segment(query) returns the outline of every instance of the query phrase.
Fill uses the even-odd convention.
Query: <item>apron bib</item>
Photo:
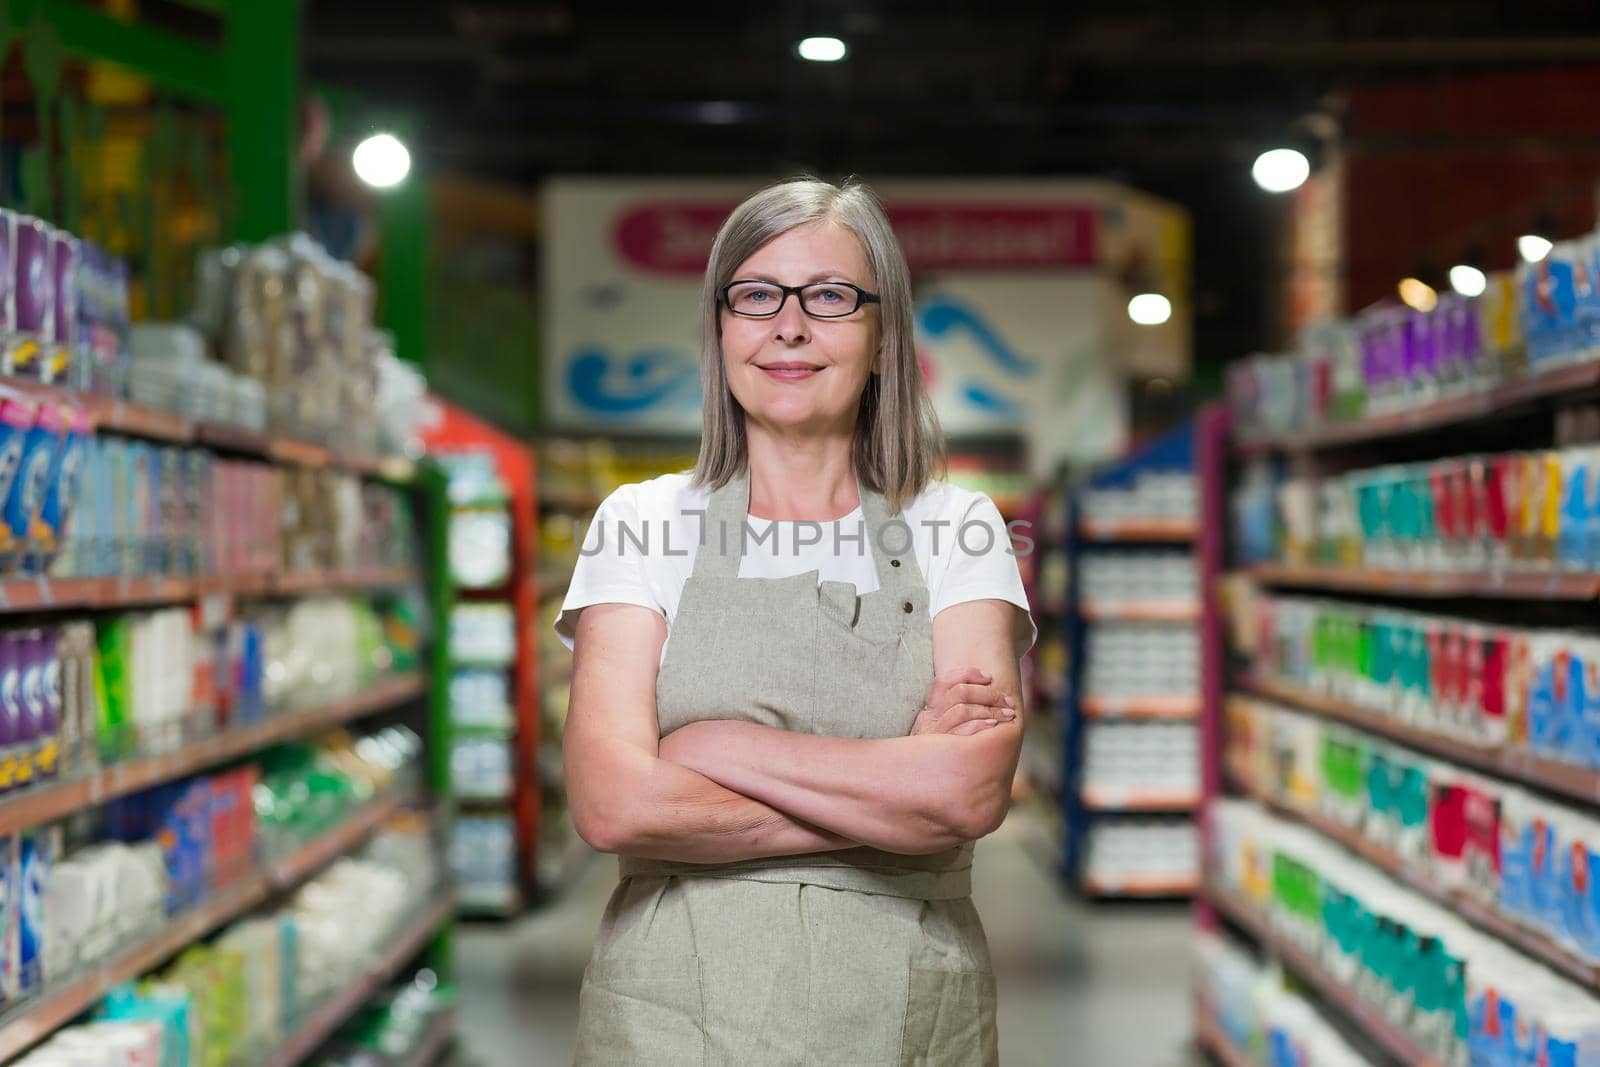
[[[620,882],[608,903],[580,995],[577,1058],[579,1065],[860,1065],[958,1067],[997,1065],[994,978],[982,926],[970,898],[971,842],[934,854],[909,857],[866,847],[714,865],[619,857]],[[842,532],[839,550],[871,553],[879,589],[860,595],[851,582],[819,581],[818,570],[780,579],[737,577],[750,498],[747,470],[710,494],[702,540],[679,604],[656,684],[660,736],[700,719],[742,719],[797,732],[852,738],[882,738],[908,735],[932,684],[932,642],[927,590],[913,551],[911,529],[857,480],[865,524],[864,545]]]

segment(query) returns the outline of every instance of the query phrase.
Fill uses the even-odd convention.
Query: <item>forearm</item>
[[[698,863],[719,863],[855,847],[856,842],[822,829],[723,786],[681,765],[634,752],[627,768],[603,776],[606,781],[632,783],[626,790],[606,789],[604,797],[581,805],[585,810],[580,820],[576,803],[573,817],[580,822],[580,835],[598,850],[635,857]]]
[[[907,854],[936,852],[989,833],[1005,813],[1011,771],[1005,767],[1013,740],[1002,733],[1019,729],[1009,722],[970,737],[931,734],[881,739],[846,739],[797,733],[745,722],[710,721],[689,725],[663,741],[661,754],[726,787],[803,821],[872,847]]]

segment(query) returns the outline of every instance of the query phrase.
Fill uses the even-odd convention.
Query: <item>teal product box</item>
[[[140,994],[130,983],[111,989],[96,1014],[97,1019],[110,1022],[127,1021],[133,1022],[156,1021],[162,1025],[163,1033],[161,1067],[188,1067],[190,1061],[191,1000],[188,996],[153,990]]]

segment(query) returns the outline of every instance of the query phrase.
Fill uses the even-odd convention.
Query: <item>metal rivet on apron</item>
[[[910,601],[903,602],[903,613],[910,613],[914,610],[913,605]]]
[[[901,564],[901,561],[898,559],[891,559],[889,562],[890,566],[898,568]]]

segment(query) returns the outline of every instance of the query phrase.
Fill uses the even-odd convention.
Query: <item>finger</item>
[[[965,702],[952,707],[967,709],[961,713],[961,719],[980,718],[998,718],[1002,720],[1010,720],[1015,718],[1016,712],[1014,708],[1004,704],[992,704]]]
[[[993,719],[1004,721],[1014,717],[1015,713],[1011,709],[1002,707],[998,708],[986,705],[962,703],[952,706],[947,712],[947,724],[945,728],[947,733],[956,726],[967,721]]]
[[[947,732],[951,735],[958,736],[968,736],[988,730],[998,725],[998,721],[994,719],[981,719],[967,722]]]
[[[992,676],[987,672],[975,666],[950,668],[937,677],[936,681],[945,686],[951,686],[966,682],[986,684],[992,681]]]
[[[978,704],[994,707],[998,707],[1006,704],[1007,696],[998,686],[965,683],[952,687],[950,695],[953,702]]]

